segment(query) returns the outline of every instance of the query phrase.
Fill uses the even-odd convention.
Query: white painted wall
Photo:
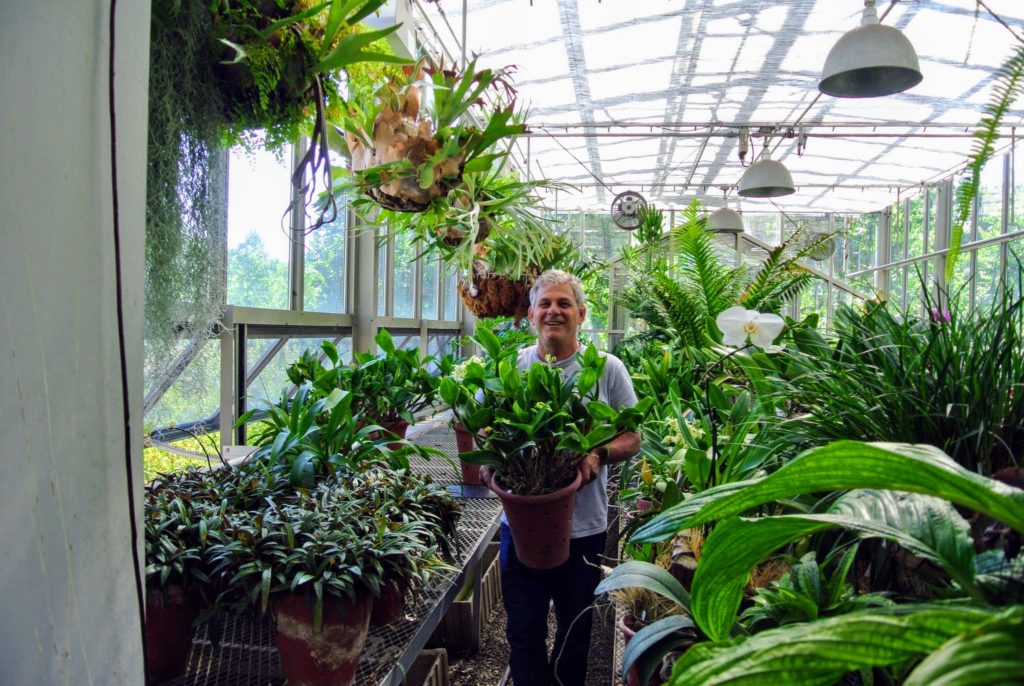
[[[0,1],[0,437],[0,684],[141,684],[143,680],[139,623],[133,575],[116,311],[108,98],[109,0]],[[119,0],[117,14],[116,116],[128,378],[133,418],[131,439],[136,501],[141,497],[141,430],[143,253],[149,6],[148,0]]]

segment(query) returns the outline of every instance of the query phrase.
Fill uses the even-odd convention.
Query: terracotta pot
[[[393,422],[383,423],[380,424],[382,428],[391,433],[405,440],[409,426],[408,422],[402,419],[399,419]],[[403,446],[399,443],[392,443],[388,445],[392,449],[398,449]]]
[[[194,623],[199,614],[201,605],[198,595],[193,591],[183,589],[180,585],[170,585],[164,591],[148,589],[146,599],[146,617],[145,634],[147,661],[145,666],[146,684],[152,684],[172,680],[185,672],[195,630]]]
[[[286,594],[275,598],[274,605],[277,617],[276,641],[283,670],[289,686],[347,686],[352,683],[366,639],[373,600],[373,596],[368,593],[353,603],[344,601],[339,609],[338,603],[325,599],[322,628],[318,634],[313,631],[313,609],[300,594]]]
[[[618,623],[618,627],[624,638],[624,645],[628,645],[631,639],[639,628],[636,625],[633,616],[627,612],[620,619]],[[634,664],[627,673],[627,686],[639,686],[640,682],[639,675],[636,667]]]
[[[536,569],[549,569],[559,566],[568,559],[570,534],[576,492],[582,480],[582,475],[578,473],[572,483],[556,492],[535,496],[522,496],[508,493],[497,484],[498,478],[491,479],[490,487],[502,501],[503,509],[514,541],[517,557],[525,566]]]
[[[459,454],[469,452],[475,448],[472,436],[461,424],[455,423],[454,427],[457,449]],[[482,485],[479,474],[479,465],[468,463],[460,460],[462,481],[465,485],[474,486]]]
[[[391,623],[404,616],[405,602],[408,589],[408,584],[395,580],[389,580],[382,586],[380,597],[376,598],[373,603],[370,621],[370,626],[380,626]]]

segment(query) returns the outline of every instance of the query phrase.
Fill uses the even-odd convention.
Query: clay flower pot
[[[200,601],[195,592],[187,590],[178,585],[169,585],[163,592],[153,589],[147,590],[145,635],[147,660],[145,670],[147,684],[159,683],[171,680],[184,673],[195,632],[194,623],[200,612]]]
[[[571,525],[576,493],[582,480],[582,475],[577,471],[576,479],[566,487],[552,493],[535,496],[524,496],[508,493],[497,484],[498,478],[491,478],[490,487],[502,501],[503,509],[514,541],[517,557],[525,566],[536,569],[549,569],[559,566],[568,559]]]
[[[629,642],[639,628],[636,624],[632,615],[628,613],[622,615],[618,623],[618,628],[623,635],[624,645],[628,645]],[[636,666],[632,665],[627,674],[627,686],[639,686],[639,676]]]
[[[367,593],[354,603],[344,602],[340,611],[337,603],[325,599],[322,630],[317,634],[313,629],[313,609],[300,594],[287,594],[275,598],[274,602],[277,618],[276,640],[283,670],[290,686],[349,686],[353,681],[367,635],[373,597]]]
[[[404,616],[405,604],[408,587],[406,583],[391,579],[384,583],[381,589],[381,596],[374,600],[370,620],[370,626],[381,626],[397,620]]]
[[[472,436],[461,424],[457,423],[454,426],[457,449],[460,455],[474,449],[474,444]],[[465,485],[474,486],[478,486],[482,484],[479,474],[479,465],[464,462],[460,460],[462,481]]]

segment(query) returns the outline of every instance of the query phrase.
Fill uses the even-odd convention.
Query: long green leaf
[[[689,641],[693,638],[680,633],[682,630],[694,628],[694,623],[689,617],[678,615],[663,618],[641,629],[634,634],[624,651],[621,670],[623,683],[627,682],[627,674],[632,666],[636,664],[640,684],[647,684],[661,662],[662,658],[672,650]]]
[[[845,673],[865,668],[898,665],[936,650],[951,638],[974,629],[994,616],[995,610],[963,606],[945,606],[935,604],[886,607],[765,631],[743,640],[694,645],[676,664],[669,684],[675,686],[728,684],[734,686],[832,685],[838,682]]]
[[[732,518],[721,522],[707,538],[693,579],[691,605],[693,618],[704,632],[715,641],[727,638],[736,616],[751,569],[779,547],[823,530],[841,527],[872,537],[880,537],[895,541],[914,554],[933,560],[970,591],[974,592],[971,541],[961,526],[953,523],[953,519],[963,520],[947,502],[925,496],[908,494],[900,500],[887,493],[856,492],[844,497],[854,502],[847,507],[841,499],[836,508],[839,513],[777,516],[754,519]],[[900,518],[898,510],[903,507],[910,511],[910,516]]]
[[[350,34],[340,39],[334,49],[315,66],[315,71],[329,71],[338,69],[357,62],[366,61],[387,62],[401,64],[411,64],[412,60],[396,56],[379,53],[372,53],[363,51],[369,44],[398,30],[402,25],[398,24],[381,30],[356,34]]]
[[[631,540],[642,542],[663,540],[686,528],[740,514],[762,504],[807,493],[844,489],[873,488],[914,492],[943,498],[988,515],[1024,532],[1024,491],[970,472],[956,464],[938,448],[922,445],[838,441],[831,444],[806,451],[776,472],[764,478],[711,489],[679,506],[667,510],[637,530]]]
[[[690,596],[677,579],[670,574],[666,569],[650,563],[636,560],[629,560],[615,567],[612,571],[595,589],[595,595],[619,589],[634,587],[644,588],[660,595],[674,602],[681,607],[684,611],[689,612],[690,602]]]
[[[968,634],[955,637],[923,660],[904,681],[904,686],[988,686],[992,684],[1011,683],[1024,675],[1024,607],[1019,605],[1004,612],[997,617]]]

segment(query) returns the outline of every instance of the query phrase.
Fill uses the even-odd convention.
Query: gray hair
[[[548,286],[568,284],[572,288],[578,309],[584,308],[585,304],[585,298],[580,279],[574,275],[558,269],[551,269],[544,272],[538,276],[530,290],[529,295],[530,307],[535,306],[538,294],[540,289]]]

